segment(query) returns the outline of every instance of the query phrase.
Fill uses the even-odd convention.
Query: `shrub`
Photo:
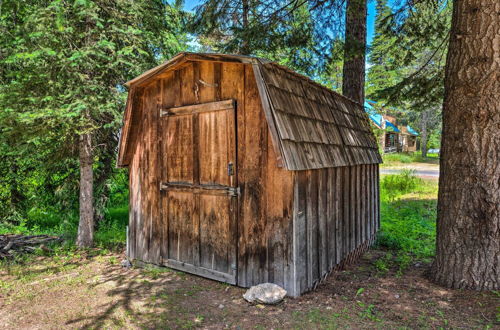
[[[415,175],[415,171],[406,169],[397,174],[384,176],[381,182],[381,188],[390,199],[402,194],[407,193],[413,190],[420,184],[422,180]]]

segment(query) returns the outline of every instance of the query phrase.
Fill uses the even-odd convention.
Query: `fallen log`
[[[39,247],[45,247],[46,243],[60,242],[62,239],[56,236],[42,235],[19,235],[9,234],[7,235],[0,235],[0,259],[10,258],[17,254],[28,253],[34,252]]]

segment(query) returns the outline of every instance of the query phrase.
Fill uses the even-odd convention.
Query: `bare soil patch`
[[[34,258],[23,264],[3,264],[0,269],[0,328],[11,329],[96,328],[205,328],[210,329],[233,328],[245,329],[258,328],[288,329],[351,328],[369,329],[378,328],[500,328],[498,315],[500,304],[499,292],[485,293],[444,289],[430,282],[425,276],[427,265],[414,265],[399,278],[394,272],[379,274],[374,266],[375,260],[383,256],[384,251],[372,250],[356,264],[329,277],[316,291],[308,293],[297,299],[287,298],[278,306],[249,305],[241,296],[246,290],[164,268],[128,269],[122,268],[119,263],[124,255],[112,254],[91,256],[92,253],[76,253],[66,255]]]

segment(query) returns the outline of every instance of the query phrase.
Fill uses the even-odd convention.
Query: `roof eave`
[[[132,108],[132,100],[134,96],[135,90],[132,88],[129,89],[125,107],[125,111],[123,119],[122,126],[120,133],[119,141],[118,146],[119,146],[117,158],[116,166],[120,168],[123,167],[127,167],[130,161],[126,157],[127,153],[128,139],[130,135],[130,127],[131,127],[130,123]]]
[[[155,67],[132,79],[123,84],[127,87],[141,83],[143,83],[149,79],[176,65],[188,60],[196,60],[232,62],[237,62],[250,64],[254,64],[259,62],[266,63],[270,61],[256,57],[243,55],[224,54],[214,53],[204,53],[183,52],[179,53],[169,60]]]

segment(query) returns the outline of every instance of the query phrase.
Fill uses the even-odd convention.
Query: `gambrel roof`
[[[126,166],[130,162],[127,153],[127,143],[130,137],[132,128],[131,121],[140,119],[132,117],[132,107],[134,91],[136,87],[147,83],[156,76],[187,61],[207,61],[238,62],[252,65],[263,107],[275,148],[285,168],[289,170],[299,170],[381,163],[381,159],[376,141],[369,124],[368,116],[363,110],[363,106],[287,68],[270,61],[254,57],[237,55],[188,53],[180,53],[169,61],[144,73],[125,84],[130,88],[120,142],[118,162],[118,166]]]

